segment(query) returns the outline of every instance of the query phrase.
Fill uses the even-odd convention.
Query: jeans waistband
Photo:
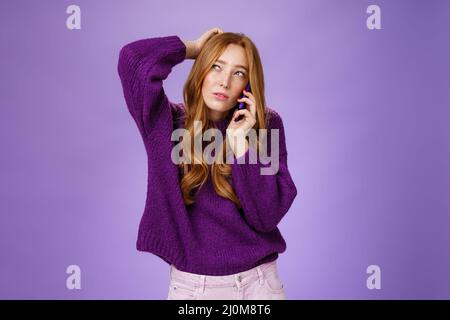
[[[264,280],[264,276],[277,271],[277,260],[275,260],[270,262],[264,263],[258,266],[248,270],[234,274],[221,276],[201,275],[187,272],[179,270],[173,265],[170,266],[170,275],[171,279],[195,286],[209,286],[213,287],[222,286],[231,286],[235,285],[242,286],[249,282],[259,278],[261,284]]]

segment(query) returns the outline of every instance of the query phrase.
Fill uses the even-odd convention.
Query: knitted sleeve
[[[272,158],[271,153],[272,129],[278,130],[279,139],[276,139],[279,146],[278,166],[273,163],[263,163],[254,148],[250,145],[246,153],[238,158],[233,158],[232,169],[232,181],[234,189],[241,203],[244,218],[250,226],[261,232],[269,232],[274,230],[291,206],[297,194],[297,190],[289,172],[287,162],[287,154],[283,121],[276,111],[272,111],[267,132],[268,157]],[[257,163],[249,163],[253,156]]]
[[[124,95],[128,109],[137,125],[141,134],[144,138],[148,137],[152,132],[157,130],[162,126],[167,126],[172,118],[169,101],[162,86],[162,81],[166,79],[174,66],[185,59],[186,52],[186,48],[184,44],[178,36],[169,36],[165,37],[161,37],[138,40],[125,45],[120,51],[117,69],[122,85]]]

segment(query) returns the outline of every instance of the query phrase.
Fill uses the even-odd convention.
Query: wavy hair
[[[256,101],[256,122],[253,127],[258,133],[258,129],[266,129],[266,107],[264,92],[264,80],[263,69],[259,53],[253,42],[243,33],[224,32],[213,36],[205,43],[194,63],[183,88],[183,96],[185,107],[185,115],[184,126],[191,139],[182,139],[182,144],[190,140],[190,146],[183,146],[183,150],[190,150],[190,154],[184,157],[191,160],[189,164],[182,162],[178,165],[182,168],[182,178],[180,182],[180,186],[184,200],[187,205],[194,203],[195,190],[200,188],[207,180],[210,173],[212,183],[217,194],[232,201],[241,209],[241,204],[228,179],[231,179],[231,165],[226,163],[225,159],[226,151],[229,147],[226,138],[216,150],[220,151],[214,157],[223,159],[220,164],[216,160],[210,165],[206,163],[202,157],[198,157],[194,149],[195,134],[202,134],[213,126],[207,115],[207,107],[202,96],[202,87],[205,78],[215,62],[225,50],[229,44],[235,44],[243,47],[249,64],[249,80],[252,93]],[[194,121],[201,121],[202,127],[200,132],[194,130]],[[231,108],[226,116],[227,120],[231,119],[234,108]],[[257,137],[257,144],[261,143]]]

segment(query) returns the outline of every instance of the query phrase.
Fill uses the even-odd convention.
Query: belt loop
[[[234,277],[237,289],[239,290],[242,286],[242,275],[241,273],[238,273],[234,274]]]
[[[200,289],[199,287],[200,293],[203,293],[205,289],[206,276],[204,275],[200,275]]]
[[[264,275],[262,270],[260,266],[258,266],[257,269],[258,274],[259,278],[259,284],[262,285],[263,285],[264,281]]]

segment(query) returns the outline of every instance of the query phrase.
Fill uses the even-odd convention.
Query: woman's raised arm
[[[159,127],[165,126],[172,121],[172,116],[169,101],[163,89],[162,83],[167,77],[175,65],[183,61],[186,57],[186,47],[183,41],[177,36],[168,36],[164,37],[151,38],[134,41],[126,45],[120,50],[117,69],[120,77],[127,106],[139,129],[143,137],[146,138]]]

